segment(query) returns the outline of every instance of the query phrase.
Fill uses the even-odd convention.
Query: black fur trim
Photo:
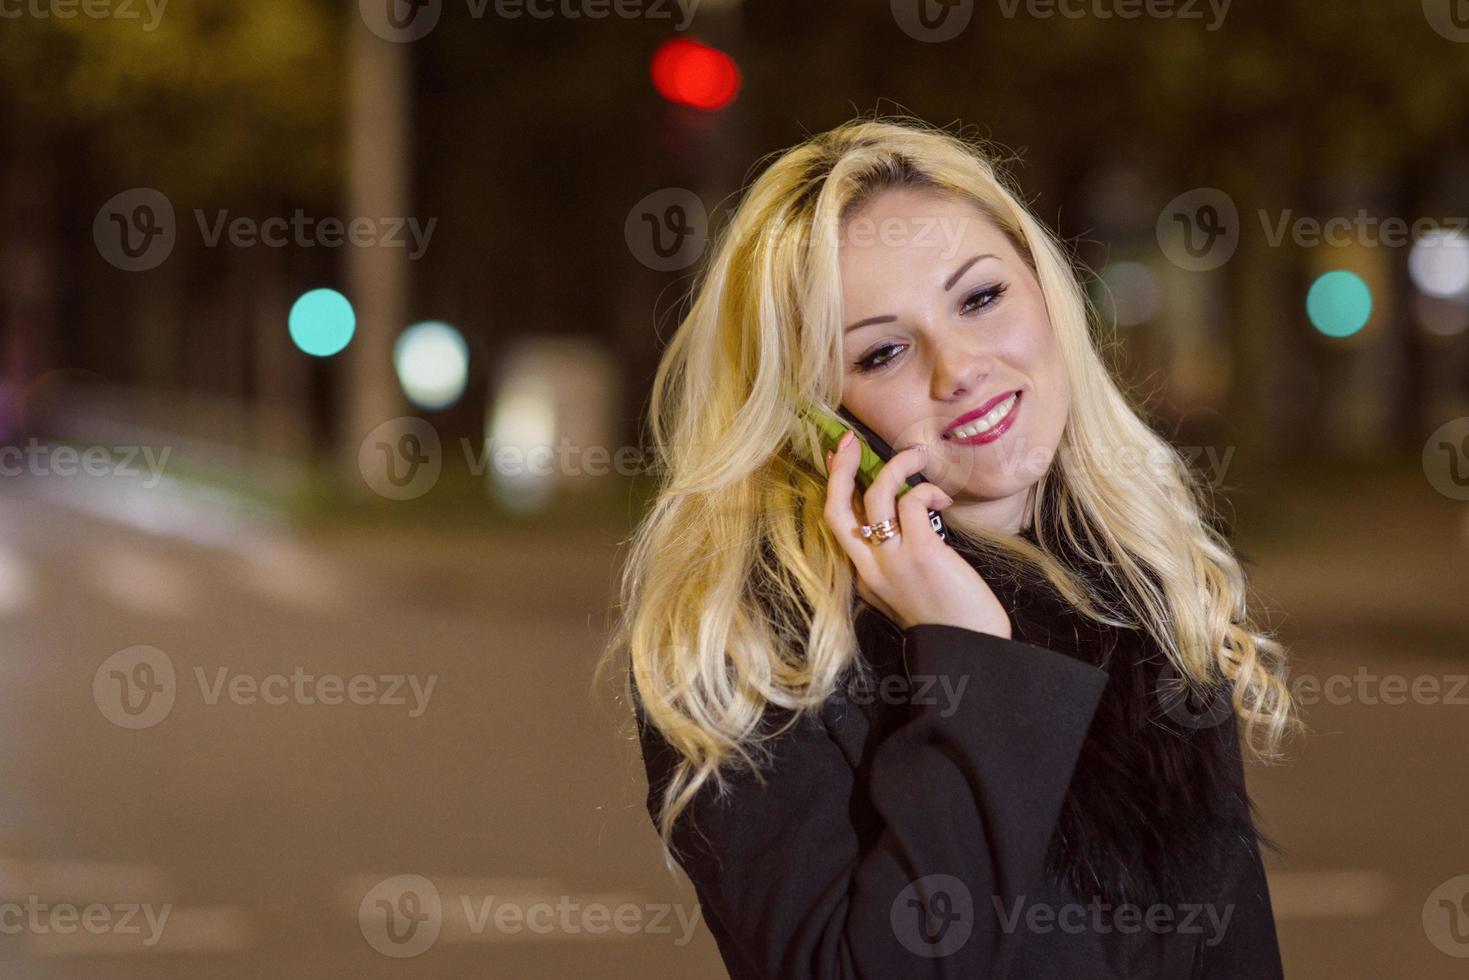
[[[1082,896],[1096,896],[1113,903],[1176,903],[1206,901],[1219,889],[1225,842],[1238,837],[1253,845],[1261,842],[1240,771],[1238,734],[1226,691],[1217,687],[1209,698],[1182,700],[1167,681],[1178,676],[1162,651],[1144,631],[1099,625],[1072,608],[1044,579],[1028,580],[988,564],[982,555],[967,552],[1012,616],[1014,638],[1082,659],[1105,669],[1110,676],[1079,757],[1047,858],[1047,871]],[[1116,603],[1117,592],[1071,556],[1065,563],[1098,586],[1107,600]]]

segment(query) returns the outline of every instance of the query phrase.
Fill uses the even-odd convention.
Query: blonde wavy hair
[[[1180,684],[1201,692],[1223,683],[1254,756],[1274,761],[1284,734],[1299,726],[1287,686],[1284,647],[1249,617],[1245,574],[1223,536],[1210,524],[1206,485],[1180,453],[1142,421],[1114,381],[1093,342],[1091,325],[1100,321],[1059,241],[1030,213],[983,142],[905,116],[851,121],[783,152],[750,186],[734,216],[717,232],[698,274],[690,308],[667,346],[652,386],[649,413],[657,486],[648,512],[633,533],[620,584],[620,612],[596,674],[629,659],[625,693],[681,758],[662,794],[659,830],[667,849],[675,819],[709,779],[722,791],[730,768],[758,771],[765,743],[820,707],[860,655],[855,634],[856,571],[823,518],[826,484],[823,453],[797,410],[799,398],[830,407],[841,402],[843,376],[838,243],[843,222],[884,188],[916,188],[958,195],[1004,231],[1038,279],[1071,386],[1072,406],[1060,444],[1029,505],[1039,548],[1023,538],[945,515],[956,537],[1045,576],[1076,609],[1101,623],[1145,629],[1171,662]],[[1123,610],[1056,556],[1063,541],[1114,586]],[[762,718],[771,704],[793,712],[779,731],[762,732]],[[1126,457],[1154,461],[1144,479],[1108,464]]]

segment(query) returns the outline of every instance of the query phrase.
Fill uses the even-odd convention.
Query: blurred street
[[[0,874],[4,900],[43,906],[40,923],[0,937],[0,975],[18,978],[621,976],[716,977],[723,971],[687,885],[664,874],[643,804],[643,773],[622,712],[588,684],[611,599],[619,535],[438,534],[363,527],[300,535],[250,525],[200,544],[196,514],[146,529],[90,511],[84,502],[107,485],[49,478],[13,478],[0,486],[0,631],[4,684]],[[1293,744],[1290,765],[1250,773],[1266,825],[1285,851],[1270,867],[1288,977],[1430,978],[1463,976],[1464,962],[1434,947],[1421,916],[1431,891],[1468,868],[1469,704],[1376,704],[1357,681],[1347,702],[1307,708],[1314,734]],[[1296,656],[1295,675],[1462,676],[1469,668],[1469,522],[1463,505],[1380,476],[1282,488],[1260,504],[1280,526],[1247,530],[1240,548]],[[401,874],[429,878],[442,900],[442,931],[411,959],[377,952],[364,902]],[[137,934],[65,931],[43,909],[60,903],[116,909],[139,905]],[[121,676],[159,687],[171,666],[174,703],[160,719],[118,713],[112,685]],[[495,915],[500,904],[559,907],[553,929]],[[116,652],[150,646],[152,674],[98,669]],[[620,908],[640,928],[621,930],[588,910]],[[320,681],[361,677],[356,704]],[[169,914],[150,935],[147,912]]]
[[[616,612],[626,541],[671,495],[694,494],[690,524],[653,539],[716,541],[674,580],[703,576],[718,539],[693,522],[769,499],[776,380],[804,395],[867,392],[877,430],[973,369],[974,391],[1062,374],[1046,351],[1067,353],[1071,403],[1104,391],[1075,352],[1088,343],[1136,418],[1075,445],[1100,467],[1121,466],[1126,479],[1155,480],[1141,426],[1168,442],[1216,497],[1217,520],[1244,563],[1257,625],[1276,632],[1308,729],[1277,767],[1250,763],[1286,974],[1295,980],[1469,977],[1469,42],[1465,0],[0,0],[0,979],[710,977],[726,974],[687,879],[664,865],[621,675],[593,679]],[[978,226],[951,202],[876,224],[891,270],[997,231],[1022,245],[1030,273],[986,245],[902,279],[851,265],[889,179],[953,187],[978,206]],[[1067,469],[1094,522],[1143,512]],[[953,294],[919,317],[913,304],[931,279]]]
[[[165,533],[152,534],[49,502],[44,480],[5,482],[0,497],[4,671],[0,893],[14,902],[175,904],[159,940],[149,947],[146,923],[139,937],[24,932],[0,937],[0,975],[10,977],[117,977],[624,976],[644,970],[667,976],[708,976],[718,963],[702,934],[684,951],[673,942],[688,931],[670,914],[671,934],[626,936],[588,917],[585,933],[542,937],[530,929],[450,928],[462,892],[477,915],[487,900],[617,906],[675,901],[680,895],[659,867],[640,797],[638,757],[619,750],[614,713],[588,694],[614,558],[610,541],[544,541],[519,535],[444,537],[356,532],[322,540],[245,536],[233,547],[205,546]],[[358,906],[373,883],[400,874],[423,874],[443,891],[445,927],[433,950],[412,960],[381,956],[363,939]],[[165,719],[131,731],[108,721],[93,696],[93,675],[113,652],[142,643],[165,652],[177,674],[176,700]],[[410,685],[371,704],[238,703],[216,682],[223,667],[230,684],[237,675],[413,675],[430,696],[420,712]]]

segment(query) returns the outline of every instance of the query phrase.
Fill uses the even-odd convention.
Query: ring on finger
[[[889,518],[874,524],[862,524],[860,528],[861,533],[864,538],[880,543],[897,536],[900,532],[895,518]]]

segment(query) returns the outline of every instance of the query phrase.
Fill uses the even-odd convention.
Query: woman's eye
[[[962,308],[963,312],[969,312],[974,309],[982,309],[992,305],[1001,297],[1008,287],[1002,283],[977,289],[967,297]]]
[[[998,301],[1008,288],[1007,284],[996,284],[977,289],[966,297],[960,312],[967,313],[988,308]],[[901,351],[904,345],[886,344],[855,363],[860,372],[867,373],[880,370],[896,359],[897,353],[885,353],[892,351]]]
[[[879,356],[886,352],[900,349],[901,345],[894,345],[890,344],[880,347],[856,363],[859,368],[863,373],[879,370],[890,362],[897,355],[889,355],[880,359]]]

